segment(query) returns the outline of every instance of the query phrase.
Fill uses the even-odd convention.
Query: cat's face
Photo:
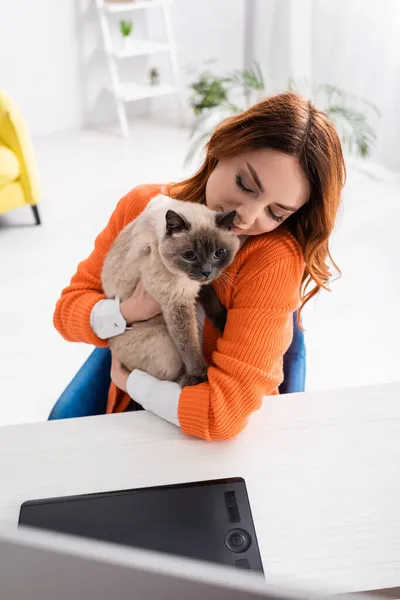
[[[202,283],[206,283],[216,279],[225,268],[230,265],[240,245],[238,238],[230,230],[236,214],[234,210],[229,213],[210,213],[209,221],[198,224],[192,224],[183,216],[171,210],[166,213],[166,233],[159,249],[166,266],[173,272],[186,274],[188,278]]]

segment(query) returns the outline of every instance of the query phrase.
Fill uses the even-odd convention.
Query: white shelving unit
[[[131,2],[109,2],[105,0],[95,0],[102,36],[104,47],[111,78],[111,85],[110,89],[115,99],[117,114],[122,135],[125,137],[129,135],[129,129],[125,103],[169,95],[175,95],[179,103],[179,107],[183,116],[185,111],[175,45],[171,23],[168,0],[139,0]],[[165,41],[139,40],[133,40],[127,47],[115,46],[110,25],[110,15],[117,13],[127,13],[132,11],[158,9],[162,11],[165,36]],[[153,84],[149,82],[137,81],[121,81],[118,68],[118,61],[134,57],[152,55],[159,53],[168,53],[170,61],[173,82],[166,84]]]
[[[127,2],[103,2],[106,6],[106,10],[111,13],[117,13],[135,10],[145,9],[153,7],[160,7],[164,3],[163,0],[137,0],[139,1]]]
[[[116,48],[112,50],[113,55],[117,58],[127,58],[137,56],[155,54],[161,52],[168,52],[170,48],[169,44],[161,42],[157,42],[149,40],[138,40],[132,43],[131,47],[123,48]]]
[[[176,87],[171,84],[160,84],[153,86],[147,84],[131,82],[127,82],[120,85],[120,98],[125,102],[129,102],[149,98],[172,94],[176,94]]]

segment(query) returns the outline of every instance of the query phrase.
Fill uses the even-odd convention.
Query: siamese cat
[[[120,232],[106,258],[102,270],[102,286],[107,297],[119,297],[122,302],[130,297],[140,279],[145,289],[161,305],[162,313],[148,321],[136,322],[122,334],[109,339],[109,345],[114,354],[129,371],[140,369],[160,379],[180,382],[180,386],[196,385],[207,380],[207,367],[204,361],[199,338],[196,314],[196,300],[201,289],[200,299],[207,315],[216,327],[222,330],[225,324],[226,310],[219,301],[210,283],[230,264],[239,248],[239,239],[230,231],[236,212],[217,213],[200,204],[175,200],[163,195],[159,195],[152,199],[142,214]]]

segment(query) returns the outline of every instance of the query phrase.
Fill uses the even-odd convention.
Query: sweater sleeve
[[[184,388],[180,396],[178,410],[180,426],[185,433],[208,440],[231,439],[244,429],[251,414],[261,407],[263,396],[274,394],[283,379],[283,356],[290,344],[293,335],[292,314],[298,308],[300,283],[304,266],[301,257],[293,253],[275,261],[266,268],[257,273],[239,274],[236,281],[232,307],[228,310],[227,321],[223,336],[218,340],[208,372],[208,382],[197,386]]]
[[[93,332],[91,325],[91,313],[94,305],[105,298],[102,288],[101,279],[101,272],[105,258],[113,242],[122,229],[142,212],[150,198],[160,190],[157,186],[138,186],[121,199],[113,213],[106,227],[98,236],[95,241],[94,248],[90,256],[80,263],[70,283],[62,292],[61,296],[56,305],[53,321],[55,327],[67,341],[83,342],[100,347],[107,347],[107,340],[101,339]]]

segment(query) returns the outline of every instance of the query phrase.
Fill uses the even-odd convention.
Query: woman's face
[[[310,197],[310,187],[307,179],[297,159],[278,151],[270,149],[259,149],[228,158],[220,160],[208,179],[206,187],[206,203],[209,208],[218,211],[227,211],[236,210],[237,214],[234,223],[233,231],[238,235],[259,235],[274,230],[292,214],[302,207]]]

